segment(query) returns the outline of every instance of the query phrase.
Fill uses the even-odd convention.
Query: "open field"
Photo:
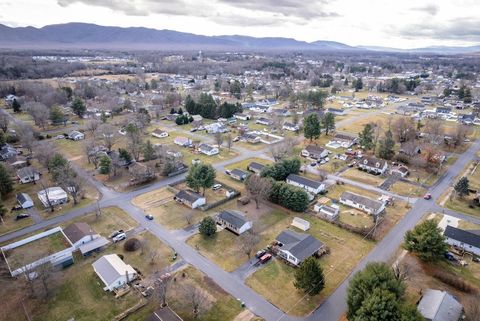
[[[341,177],[354,180],[357,181],[374,186],[378,186],[382,184],[385,180],[385,177],[383,177],[379,175],[374,175],[360,170],[356,168],[350,168],[341,174]]]
[[[396,181],[389,189],[389,191],[403,196],[414,197],[421,197],[426,194],[426,189],[420,186],[415,186],[415,185],[400,181]]]

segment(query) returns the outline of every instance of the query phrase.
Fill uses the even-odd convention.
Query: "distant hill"
[[[41,28],[27,27],[10,27],[0,24],[0,48],[28,48],[63,49],[74,48],[97,49],[178,50],[276,50],[331,51],[368,51],[430,53],[444,53],[451,54],[480,52],[480,46],[470,47],[434,47],[405,50],[401,49],[381,47],[370,47],[366,46],[354,47],[342,43],[331,41],[322,41],[308,42],[296,40],[291,38],[275,37],[265,37],[261,38],[239,35],[205,36],[169,30],[162,30],[139,27],[131,27],[127,28],[106,26],[84,23],[67,23],[46,26]]]

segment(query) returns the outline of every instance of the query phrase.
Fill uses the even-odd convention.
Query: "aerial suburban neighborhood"
[[[318,321],[480,321],[480,47],[444,46],[407,49],[345,45],[330,41],[305,42],[289,38],[265,38],[245,36],[203,36],[168,30],[108,27],[84,22],[25,28],[0,24],[0,273],[0,320],[30,320],[86,321],[91,320]],[[121,9],[110,3],[113,17],[149,16],[163,16],[166,5],[120,3]],[[53,6],[63,13],[78,7],[102,13],[106,5],[57,1]],[[256,10],[258,3],[239,8],[258,14],[249,18],[268,19]],[[194,5],[199,19],[213,15]],[[237,7],[228,1],[220,1],[218,10]],[[298,11],[277,13],[283,17],[299,15]],[[278,2],[270,12],[284,8]],[[172,13],[180,2],[172,1]]]

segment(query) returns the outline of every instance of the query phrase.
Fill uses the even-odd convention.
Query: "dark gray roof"
[[[35,169],[32,167],[25,167],[23,168],[19,168],[21,169],[17,170],[17,175],[21,178],[28,177],[32,177],[36,174],[39,174],[39,172]]]
[[[353,141],[356,140],[356,137],[341,133],[337,133],[336,135],[335,133],[334,139],[339,140]]]
[[[243,176],[247,176],[248,174],[248,173],[243,171],[239,169],[233,169],[232,171],[231,169],[231,174],[232,174],[236,176],[242,177]]]
[[[312,154],[318,154],[322,153],[325,149],[323,147],[315,145],[309,145],[305,147],[305,150]]]
[[[376,210],[380,209],[383,205],[383,203],[379,201],[374,200],[367,197],[350,192],[346,191],[345,193],[344,191],[340,197],[340,199],[350,200],[356,203],[365,205],[367,207]]]
[[[378,168],[383,168],[387,162],[385,160],[379,159],[375,157],[363,157],[359,160],[359,164],[366,166]],[[377,166],[377,162],[378,164],[380,166]]]
[[[293,128],[297,126],[297,125],[294,124],[289,122],[286,122],[282,125],[284,126]]]
[[[276,241],[283,244],[282,249],[290,252],[294,256],[301,262],[315,253],[323,247],[323,243],[318,240],[312,236],[308,234],[299,233],[289,230],[284,230],[277,236]]]
[[[191,203],[192,203],[204,197],[192,191],[182,190],[175,195],[175,197],[179,199],[188,201]]]
[[[241,228],[247,221],[246,217],[244,215],[237,211],[231,210],[223,210],[218,214],[218,218],[225,221],[229,223],[233,226],[237,228]]]
[[[421,300],[418,305],[418,310],[426,320],[431,321],[459,321],[461,317],[463,308],[461,304],[450,294],[444,291],[428,289],[425,292]]]
[[[253,169],[261,171],[265,166],[265,165],[255,162],[251,162],[248,166],[248,169]]]
[[[23,204],[27,202],[32,202],[33,204],[33,201],[29,195],[25,193],[18,193],[16,196],[17,201],[21,204]]]
[[[199,145],[199,149],[206,151],[210,151],[214,149],[215,148],[210,145],[203,143]]]
[[[304,177],[299,175],[293,174],[289,174],[286,180],[289,181],[289,180],[315,189],[319,188],[322,184],[321,182],[315,181]]]
[[[464,230],[448,225],[445,230],[444,232],[444,236],[475,247],[480,248],[480,235],[477,233],[480,231],[472,231]]]
[[[96,234],[94,230],[86,223],[82,222],[77,222],[79,223],[75,223],[71,224],[63,230],[64,233],[71,242],[74,243],[78,241],[84,237],[85,236],[92,235]]]

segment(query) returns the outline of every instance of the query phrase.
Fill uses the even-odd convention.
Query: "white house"
[[[345,205],[352,207],[367,213],[371,215],[378,215],[384,211],[385,207],[385,203],[380,201],[374,200],[367,197],[350,192],[346,191],[341,194],[339,202]]]
[[[138,275],[134,268],[130,265],[126,264],[117,254],[110,254],[103,256],[93,263],[92,262],[92,266],[95,272],[103,282],[105,286],[103,289],[106,291],[113,291],[131,282],[136,279]]]
[[[324,246],[324,244],[312,236],[308,234],[300,233],[295,232],[291,230],[284,230],[276,237],[276,241],[278,248],[278,256],[282,258],[292,264],[298,266],[306,259],[318,253]]]
[[[316,160],[319,160],[324,158],[328,156],[328,152],[325,148],[315,145],[307,145],[301,152],[301,156],[309,158]]]
[[[331,206],[327,205],[318,203],[314,205],[314,211],[325,216],[326,217],[333,220],[337,218],[339,214],[339,206],[335,204],[329,205]]]
[[[217,122],[218,123],[213,123],[205,126],[205,131],[206,129],[209,134],[224,133],[225,133],[229,131],[228,129],[223,123]]]
[[[40,174],[38,171],[31,167],[25,167],[18,170],[17,171],[17,176],[20,182],[20,183],[24,184],[34,182],[39,180],[40,178]]]
[[[252,228],[252,221],[250,221],[241,213],[237,211],[231,210],[222,210],[216,217],[216,222],[221,226],[233,232],[238,235],[240,235]]]
[[[327,147],[338,148],[350,148],[355,144],[356,144],[358,139],[355,137],[348,135],[340,133],[337,133],[332,140],[331,139],[327,145]]]
[[[272,120],[262,117],[256,120],[256,124],[260,124],[263,125],[268,126],[272,125]]]
[[[168,132],[165,131],[157,128],[158,129],[153,130],[151,134],[153,136],[157,138],[165,138],[169,136]]]
[[[16,196],[17,201],[19,204],[23,209],[27,209],[32,207],[34,206],[34,202],[33,201],[29,195],[25,193],[18,193]]]
[[[43,190],[40,190],[37,194],[38,197],[46,209],[47,208],[51,206],[49,205],[56,206],[62,204],[64,204],[68,202],[68,196],[66,192],[60,187],[51,187]]]
[[[174,141],[175,144],[183,147],[187,147],[191,146],[193,142],[188,138],[179,136],[175,138]]]
[[[295,124],[289,122],[285,122],[282,127],[285,130],[296,132],[299,131],[299,126]]]
[[[75,131],[70,132],[68,136],[68,138],[72,140],[77,141],[85,139],[85,135],[82,133],[78,131],[74,130]]]
[[[235,118],[241,120],[246,121],[251,119],[251,116],[247,114],[239,113],[233,115],[234,117]]]
[[[403,178],[404,178],[409,175],[409,171],[407,167],[405,166],[396,166],[392,168],[391,167],[390,173],[393,175],[397,175]]]
[[[289,174],[287,178],[286,177],[286,182],[291,185],[299,187],[307,191],[316,195],[325,190],[325,185],[321,182],[315,181],[296,174]]]
[[[449,225],[445,229],[444,234],[446,241],[449,245],[455,246],[475,255],[480,256],[480,230],[471,231],[467,230],[463,230]]]
[[[359,168],[373,174],[384,174],[388,167],[387,161],[375,158],[376,157],[363,157],[363,158],[359,160],[357,164],[358,168]]]
[[[210,145],[203,143],[201,145],[200,143],[198,150],[202,153],[209,156],[213,156],[214,155],[219,154],[219,149]]]
[[[193,209],[206,204],[206,198],[201,195],[189,190],[180,190],[174,197],[175,200]]]
[[[77,250],[81,245],[82,245],[92,241],[101,236],[95,232],[87,223],[81,222],[76,222],[78,223],[73,223],[66,227],[63,231],[65,235],[70,241]]]

